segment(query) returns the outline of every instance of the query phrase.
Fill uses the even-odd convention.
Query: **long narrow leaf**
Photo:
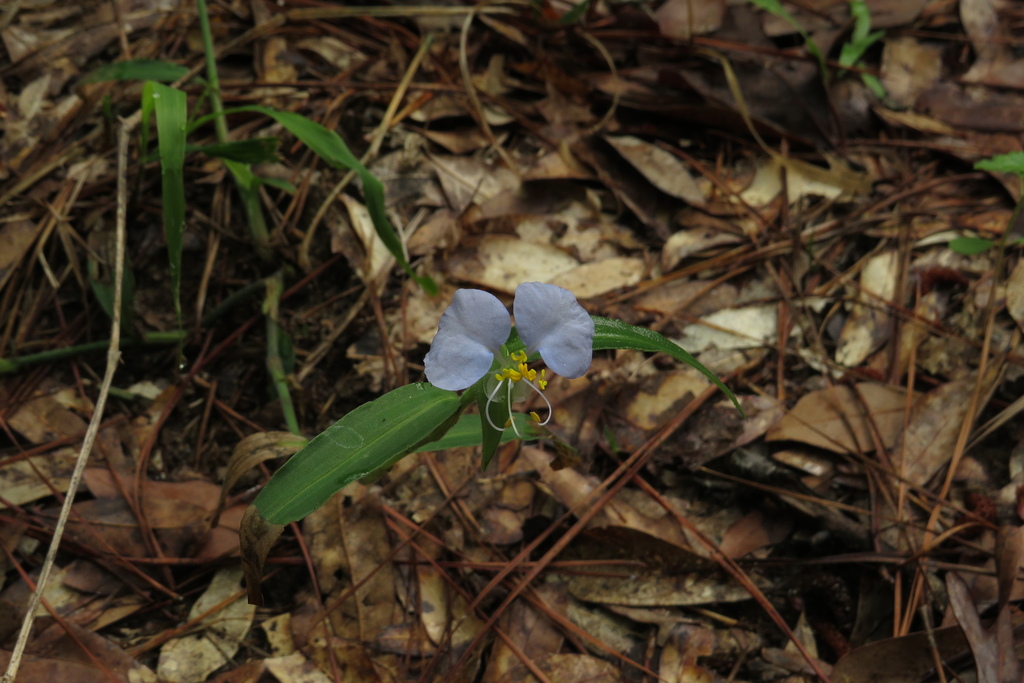
[[[164,229],[170,267],[171,282],[175,311],[179,326],[182,319],[180,297],[183,234],[185,223],[185,197],[183,172],[186,144],[187,98],[186,93],[149,80],[144,87],[143,98],[149,102],[157,116],[158,146],[161,168]]]
[[[83,83],[110,81],[138,80],[143,81],[172,82],[184,77],[189,73],[189,69],[185,66],[161,60],[145,59],[139,59],[112,63],[101,66],[88,74],[82,79]]]
[[[206,145],[189,145],[187,152],[201,152],[211,156],[248,164],[256,164],[274,160],[279,142],[278,138],[272,137],[257,138]]]
[[[279,469],[253,503],[269,524],[285,524],[302,518],[320,507],[336,492],[351,482],[373,474],[392,465],[428,438],[440,438],[434,434],[439,427],[449,426],[463,405],[456,393],[435,388],[425,382],[401,387],[355,409],[312,440]]]
[[[662,352],[698,370],[722,391],[731,400],[742,415],[746,417],[740,404],[734,395],[717,376],[695,358],[672,341],[657,332],[616,320],[592,316],[595,323],[594,350],[623,349],[630,349],[648,352]]]
[[[254,105],[231,110],[257,112],[272,118],[282,125],[328,163],[335,167],[355,171],[361,181],[367,207],[377,233],[396,260],[410,276],[420,284],[427,293],[432,295],[438,292],[437,286],[431,278],[417,276],[406,259],[403,246],[395,230],[386,215],[383,185],[352,153],[338,134],[298,114],[279,111],[266,107]]]

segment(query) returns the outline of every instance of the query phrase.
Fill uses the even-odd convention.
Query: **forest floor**
[[[14,0],[0,10],[0,665],[11,660],[66,497],[74,502],[16,678],[27,682],[614,681],[938,681],[1019,682],[1024,654],[1024,535],[1024,224],[1016,210],[1024,168],[1024,11],[1007,0],[593,1],[349,7],[312,0],[189,2],[182,0]],[[483,471],[479,446],[411,454],[377,480],[353,482],[270,546],[256,607],[247,598],[239,547],[241,516],[288,454],[362,404],[423,377],[423,358],[456,288],[485,288],[510,306],[517,285],[533,280],[569,288],[588,312],[657,331],[695,356],[737,395],[746,417],[703,374],[665,354],[599,350],[583,378],[551,380],[549,438],[504,443]],[[383,210],[398,232],[414,278],[381,241],[366,178],[355,178],[253,105],[294,113],[337,133],[383,187]],[[186,104],[188,145],[176,170],[162,145],[172,138],[168,99]],[[119,206],[126,210],[124,304],[114,305]],[[106,406],[101,406],[113,319],[123,331]],[[99,426],[77,490],[66,496],[91,419]],[[127,168],[119,172],[118,142],[128,124]],[[223,105],[225,118],[200,120]]]

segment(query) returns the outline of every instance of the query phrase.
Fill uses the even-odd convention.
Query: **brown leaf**
[[[932,641],[937,645],[940,658],[948,662],[967,648],[967,642],[960,627],[952,626],[933,630],[929,633],[920,632],[897,638],[891,638],[874,642],[856,649],[843,657],[832,668],[832,683],[863,683],[869,681],[884,681],[888,683],[917,683],[935,668],[931,645]]]
[[[1007,311],[1010,315],[1017,323],[1020,328],[1024,331],[1024,259],[1020,259],[1011,273],[1006,284],[1006,303]]]
[[[952,457],[957,435],[966,416],[971,394],[975,383],[974,379],[952,381],[928,393],[912,407],[908,423],[899,443],[894,446],[896,473],[915,485],[924,486]]]
[[[719,546],[720,550],[730,558],[739,558],[761,548],[779,543],[786,539],[793,527],[793,520],[784,515],[766,515],[762,510],[754,510],[729,527]]]
[[[726,3],[722,0],[704,0],[697,2],[690,0],[668,0],[654,12],[654,17],[658,24],[659,30],[664,37],[672,38],[687,39],[695,35],[705,35],[718,30],[721,26],[725,11]]]
[[[864,263],[859,282],[858,299],[844,325],[839,338],[835,356],[836,362],[847,367],[854,367],[859,365],[888,339],[890,331],[888,305],[895,302],[899,273],[899,253],[895,250],[888,250],[873,256]]]
[[[1007,606],[1002,608],[994,628],[987,630],[982,626],[976,607],[965,582],[956,573],[951,571],[945,576],[950,606],[970,646],[977,667],[978,683],[1018,683],[1021,679],[1020,666],[1013,648],[1013,635]]]
[[[227,464],[218,502],[215,510],[213,525],[217,524],[222,510],[226,495],[244,473],[262,463],[272,459],[292,455],[306,445],[307,439],[288,432],[280,431],[254,433],[246,437],[237,444]]]
[[[859,383],[855,387],[837,386],[813,392],[802,397],[797,403],[766,435],[766,441],[798,441],[839,453],[870,452],[876,447],[872,434],[875,428],[882,445],[888,448],[894,447],[902,431],[905,402],[905,393],[903,389],[875,383]]]
[[[1019,575],[1019,571],[1024,554],[1024,527],[1010,526],[1001,526],[998,531],[995,547],[995,555],[997,566],[997,575],[999,591],[998,608],[1002,609],[1010,599]]]
[[[632,136],[605,136],[604,139],[654,186],[663,192],[694,206],[703,206],[706,202],[704,195],[683,160],[663,148]],[[674,0],[669,0],[658,12],[671,5]],[[715,4],[708,2],[699,4],[703,6]]]
[[[250,505],[247,509],[240,525],[239,534],[243,568],[247,588],[249,605],[263,606],[263,599],[260,587],[263,576],[263,567],[267,556],[271,548],[284,529],[284,525],[275,525],[268,523],[256,506]]]

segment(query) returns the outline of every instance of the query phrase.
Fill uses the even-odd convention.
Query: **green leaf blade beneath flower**
[[[593,316],[595,324],[594,350],[627,349],[649,352],[662,352],[698,370],[726,395],[743,416],[746,417],[742,407],[735,396],[717,376],[690,354],[669,339],[657,332],[616,320]]]
[[[280,525],[301,519],[321,506],[336,492],[354,480],[375,474],[392,465],[437,431],[438,427],[453,419],[464,405],[456,393],[435,388],[427,383],[417,383],[398,388],[353,410],[312,440],[279,469],[253,503],[269,524]]]

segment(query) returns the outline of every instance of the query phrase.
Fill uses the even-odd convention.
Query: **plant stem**
[[[75,357],[82,354],[105,350],[110,346],[110,339],[45,351],[34,354],[11,358],[0,358],[0,375],[11,374],[31,366],[43,363]],[[176,330],[168,332],[159,332],[143,334],[140,339],[125,337],[120,340],[121,348],[126,349],[141,346],[163,346],[177,344],[185,339],[187,332],[183,330]]]
[[[284,418],[289,431],[301,436],[297,418],[289,390],[288,381],[280,351],[280,337],[282,332],[278,322],[278,316],[280,297],[283,290],[283,275],[279,272],[266,279],[267,292],[264,304],[267,338],[267,347],[266,364],[280,401]]]
[[[270,244],[269,234],[259,200],[259,187],[247,165],[225,163],[231,171],[241,197],[255,248],[262,261],[269,264],[274,260]],[[216,62],[216,57],[207,9],[206,0],[196,0],[201,32],[205,55],[211,107],[216,116],[213,121],[219,143],[228,143],[227,123],[223,114],[224,109],[219,87],[219,79]],[[243,166],[243,173],[235,166]]]

